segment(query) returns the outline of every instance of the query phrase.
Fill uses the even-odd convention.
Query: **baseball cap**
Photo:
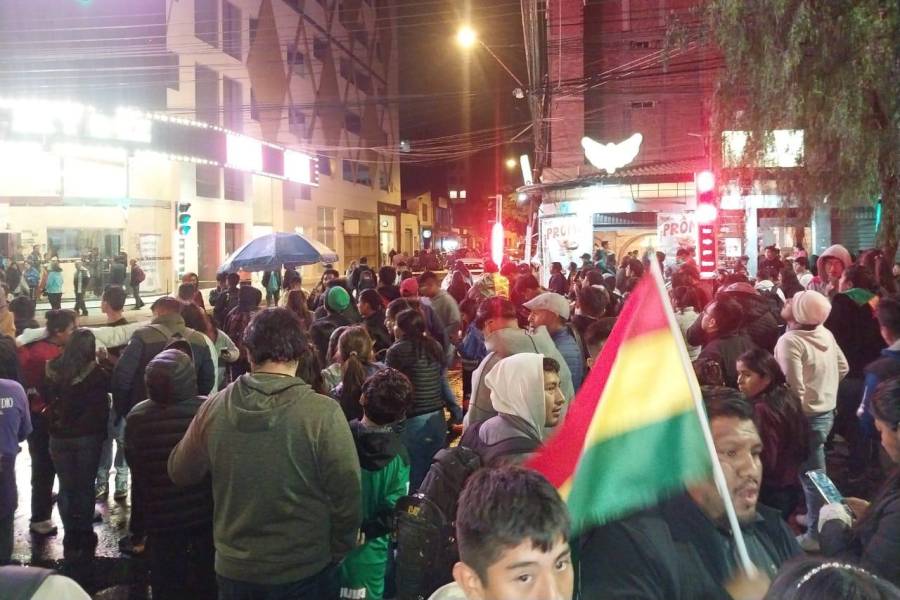
[[[401,282],[399,288],[402,297],[415,297],[419,296],[419,285],[418,280],[414,277],[409,277]]]
[[[546,292],[537,296],[523,305],[526,308],[533,311],[539,309],[548,310],[558,315],[565,320],[568,320],[570,313],[570,307],[568,301],[562,296],[553,292]]]
[[[341,285],[328,289],[325,300],[326,307],[334,312],[341,312],[347,309],[350,304],[350,298],[348,293]]]

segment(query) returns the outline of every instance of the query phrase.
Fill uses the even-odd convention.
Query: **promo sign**
[[[592,220],[573,214],[560,216],[547,217],[541,218],[541,235],[543,254],[544,278],[549,280],[549,267],[552,262],[560,262],[565,270],[571,261],[581,266],[580,256],[586,253],[592,254],[593,228]]]
[[[668,261],[674,261],[676,253],[679,248],[697,248],[697,225],[692,216],[681,213],[657,213],[657,250],[665,253]]]

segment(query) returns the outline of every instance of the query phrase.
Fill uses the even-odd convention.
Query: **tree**
[[[715,132],[720,140],[722,130],[747,130],[752,140],[744,157],[744,168],[755,163],[771,140],[767,133],[777,129],[803,129],[805,133],[803,167],[777,173],[778,191],[804,207],[827,198],[831,206],[844,207],[883,203],[879,241],[888,256],[894,257],[898,243],[898,211],[900,207],[900,56],[900,3],[893,0],[708,0],[706,30],[723,54],[725,65],[717,82]]]

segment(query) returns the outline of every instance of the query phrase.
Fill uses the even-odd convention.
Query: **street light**
[[[472,48],[478,40],[476,32],[470,26],[462,26],[457,33],[457,43],[464,48]]]
[[[518,164],[518,161],[514,158],[511,157],[507,159],[505,163],[507,168],[511,170],[515,169]]]

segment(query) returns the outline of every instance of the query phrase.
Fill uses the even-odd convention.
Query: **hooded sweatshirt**
[[[208,472],[212,475],[214,510],[215,571],[218,575],[239,581],[264,584],[290,583],[307,578],[342,559],[356,544],[362,509],[360,467],[352,434],[339,404],[315,392],[300,378],[266,373],[245,374],[224,390],[210,397],[200,408],[185,435],[169,456],[168,473],[175,485],[198,484]]]
[[[482,423],[478,431],[481,441],[488,445],[494,445],[513,437],[527,438],[535,441],[535,449],[544,441],[545,433],[546,411],[544,397],[543,354],[521,353],[499,361],[485,378],[486,385],[489,389],[493,407],[497,414]]]
[[[789,387],[797,393],[800,398],[804,413],[810,416],[835,409],[838,385],[848,372],[849,368],[846,358],[829,330],[820,325],[811,330],[796,329],[787,331],[777,342],[774,355],[786,377]]]
[[[492,404],[490,390],[485,383],[485,378],[501,359],[521,353],[532,353],[554,358],[560,366],[560,386],[566,401],[563,411],[574,396],[574,390],[570,370],[545,327],[541,326],[531,332],[516,328],[506,328],[495,331],[485,338],[485,346],[489,353],[473,373],[472,382],[472,398],[468,412],[464,420],[464,427],[468,427],[477,423],[488,419],[497,413]]]
[[[811,281],[806,289],[817,291],[828,297],[833,296],[837,291],[836,287],[832,285],[828,278],[825,268],[825,259],[830,258],[838,258],[843,264],[845,269],[852,265],[852,260],[849,251],[839,243],[831,246],[822,253],[817,260],[817,274]]]

